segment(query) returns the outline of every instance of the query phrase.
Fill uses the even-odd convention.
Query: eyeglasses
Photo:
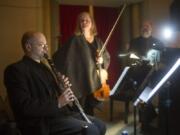
[[[45,47],[48,47],[48,44],[38,43],[34,43],[31,45],[35,45],[43,48]]]
[[[48,47],[48,44],[40,44],[42,43],[38,44],[37,45],[43,48],[46,47]]]
[[[43,43],[44,42],[34,42],[29,44],[37,46],[44,48],[44,47],[48,47],[48,45]]]

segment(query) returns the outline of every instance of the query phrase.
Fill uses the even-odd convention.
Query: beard
[[[142,37],[147,38],[151,36],[151,32],[147,31],[143,31],[142,33]]]

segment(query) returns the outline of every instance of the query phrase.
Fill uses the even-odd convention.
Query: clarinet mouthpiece
[[[49,59],[49,58],[48,54],[44,53],[44,58]]]

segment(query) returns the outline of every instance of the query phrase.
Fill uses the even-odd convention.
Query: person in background
[[[83,126],[87,125],[86,134],[89,135],[104,135],[106,130],[104,123],[97,119],[93,117],[89,117],[93,124],[87,122],[83,120],[79,113],[70,109],[67,105],[74,101],[75,96],[72,91],[69,87],[62,89],[59,88],[56,80],[50,69],[43,63],[44,55],[48,53],[48,47],[46,39],[44,35],[40,32],[29,31],[24,33],[22,37],[22,48],[24,52],[23,58],[17,62],[10,65],[5,69],[4,76],[4,83],[7,89],[7,91],[10,102],[18,127],[23,135],[81,135]],[[57,82],[71,86],[67,77],[62,76],[62,82]]]
[[[80,13],[77,19],[77,23],[74,35],[61,47],[55,53],[53,57],[55,65],[57,65],[57,68],[70,78],[69,79],[72,84],[72,88],[76,96],[79,98],[84,109],[87,114],[94,115],[93,109],[96,106],[100,103],[98,99],[93,96],[93,92],[100,88],[101,88],[102,80],[106,80],[107,78],[107,70],[109,66],[110,62],[110,56],[107,50],[104,51],[101,56],[96,55],[101,49],[103,44],[101,40],[97,36],[97,32],[95,22],[92,16],[87,12],[83,12],[81,13]],[[99,72],[97,66],[97,64],[101,64],[101,77],[99,77]]]
[[[128,50],[132,52],[135,52],[138,56],[145,57],[146,57],[147,54],[150,49],[159,49],[159,50],[163,48],[163,43],[158,39],[152,36],[153,29],[152,26],[152,22],[148,21],[144,21],[142,24],[141,28],[140,29],[140,36],[135,38],[131,40],[129,44],[129,48]]]
[[[158,39],[152,36],[152,30],[153,32],[152,23],[153,22],[145,20],[147,21],[143,21],[140,30],[140,36],[135,38],[130,41],[128,51],[131,52],[135,53],[142,61],[142,63],[136,67],[134,68],[132,68],[131,78],[136,82],[137,88],[140,87],[143,82],[150,71],[152,71],[151,69],[153,68],[154,70],[148,79],[148,83],[147,81],[146,86],[149,85],[151,85],[151,87],[156,84],[158,72],[156,72],[160,69],[158,69],[160,61],[160,56],[162,51],[164,47],[163,43]],[[141,124],[141,131],[144,132],[150,132],[151,128],[150,124],[157,114],[155,110],[155,108],[151,102],[146,103],[148,104],[142,104],[142,105],[139,111],[139,117]],[[137,96],[143,91],[141,90],[136,92]],[[151,52],[153,48],[154,53],[150,54],[150,50]],[[155,54],[156,52],[156,56]]]

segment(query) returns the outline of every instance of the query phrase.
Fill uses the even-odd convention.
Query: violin
[[[108,79],[108,74],[106,70],[104,69],[102,69],[101,64],[96,64],[98,65],[98,69],[97,72],[99,76],[101,83],[101,88],[100,88],[96,90],[95,91],[93,94],[94,97],[99,101],[103,101],[108,99],[110,95],[110,87],[106,82]]]
[[[110,88],[108,84],[106,82],[108,78],[107,75],[107,71],[103,69],[102,68],[100,63],[98,64],[96,65],[98,65],[99,75],[101,82],[101,88],[97,90],[95,90],[95,92],[93,94],[96,99],[100,101],[103,101],[109,98],[110,94]],[[105,41],[100,51],[99,51],[97,56],[99,57],[97,58],[100,58],[105,50],[108,42],[118,22],[123,12],[126,7],[126,3],[124,3],[122,9],[119,14],[118,17],[115,22],[112,28]],[[107,77],[104,77],[105,76]]]
[[[106,82],[101,84],[101,88],[96,90],[93,94],[95,98],[99,101],[103,101],[108,99],[110,94],[110,87],[109,86]]]
[[[110,88],[108,84],[104,83],[103,83],[100,89],[96,90],[93,94],[95,98],[99,101],[104,101],[108,99],[110,94]]]

